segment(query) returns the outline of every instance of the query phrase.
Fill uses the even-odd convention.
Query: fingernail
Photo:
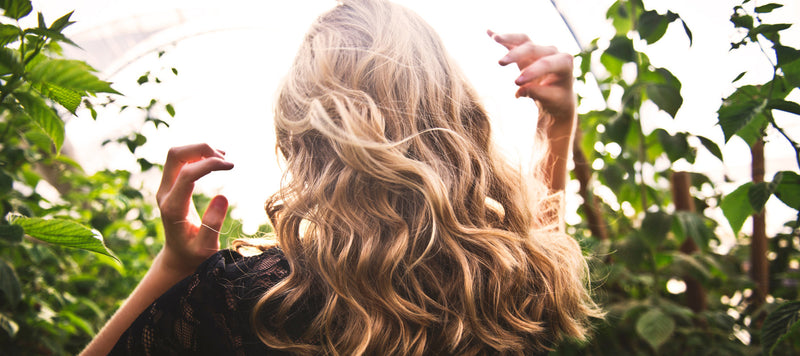
[[[526,80],[526,79],[524,75],[521,75],[515,80],[515,84],[520,85],[522,85]]]
[[[219,195],[215,197],[212,200],[209,204],[209,209],[213,208],[215,210],[223,210],[227,209],[228,203],[227,198],[221,195]]]
[[[499,60],[499,63],[504,65],[510,63],[511,59],[510,56],[507,55],[505,56]]]

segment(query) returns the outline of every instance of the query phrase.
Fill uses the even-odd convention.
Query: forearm
[[[569,155],[574,137],[577,118],[574,110],[570,110],[554,115],[548,113],[540,108],[540,112],[538,124],[538,130],[544,136],[548,143],[548,152],[542,162],[542,168],[545,181],[551,192],[556,193],[564,190],[568,179],[568,174],[567,170]]]
[[[94,355],[105,355],[109,353],[120,337],[136,319],[149,305],[176,283],[188,275],[183,271],[179,271],[166,267],[164,261],[164,250],[154,260],[152,266],[128,298],[116,312],[81,354],[85,356]]]

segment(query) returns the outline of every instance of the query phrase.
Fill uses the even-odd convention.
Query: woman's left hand
[[[575,95],[573,91],[573,56],[566,53],[559,52],[555,47],[536,45],[524,34],[497,34],[489,30],[487,34],[510,51],[498,63],[504,66],[515,62],[522,73],[514,82],[520,86],[516,94],[517,97],[525,96],[534,99],[544,112],[552,116],[556,121],[567,120],[572,121],[575,113]]]
[[[161,184],[157,193],[157,199],[165,232],[166,240],[161,255],[161,263],[170,270],[178,274],[187,275],[193,272],[200,263],[219,250],[219,232],[227,211],[228,203],[225,197],[220,195],[213,198],[201,219],[192,201],[192,195],[195,181],[214,171],[233,169],[233,164],[224,160],[224,152],[213,148],[206,144],[197,144],[179,147],[174,147],[169,150],[165,164]]]

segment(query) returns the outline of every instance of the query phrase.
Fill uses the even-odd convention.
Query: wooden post
[[[597,197],[590,191],[589,187],[592,173],[591,168],[580,146],[581,138],[581,133],[579,129],[573,142],[573,159],[575,167],[574,170],[575,175],[580,184],[579,193],[583,199],[582,207],[587,219],[588,226],[593,236],[601,240],[608,240],[608,235],[606,225],[602,218],[598,204]]]
[[[767,239],[765,227],[765,209],[752,215],[753,231],[750,246],[751,277],[756,286],[751,299],[755,308],[759,308],[764,303],[769,292],[769,266],[767,258],[768,249],[767,244]],[[752,163],[751,164],[753,185],[764,182],[765,165],[764,148],[764,141],[760,138],[751,148]]]
[[[690,193],[691,181],[689,172],[672,172],[671,180],[673,200],[676,210],[694,212],[696,208],[692,197]],[[706,292],[698,280],[686,274],[683,278],[686,285],[686,300],[687,306],[695,312],[699,312],[706,309]],[[691,236],[687,236],[679,249],[682,253],[690,255],[699,249]]]

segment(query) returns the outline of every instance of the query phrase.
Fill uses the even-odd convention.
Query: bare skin
[[[224,196],[215,196],[201,219],[191,199],[195,181],[214,171],[233,169],[233,164],[224,160],[224,152],[212,148],[206,144],[198,144],[173,148],[168,153],[161,184],[157,194],[157,199],[165,232],[165,245],[155,259],[145,276],[129,297],[80,355],[105,355],[110,352],[117,340],[139,315],[159,296],[165,292],[173,285],[189,275],[207,258],[219,250],[219,232],[227,212],[228,202]]]
[[[498,61],[503,66],[516,63],[522,74],[514,81],[520,87],[516,93],[516,97],[529,97],[537,103],[539,110],[538,130],[548,139],[549,151],[543,162],[546,181],[552,192],[564,191],[567,179],[567,164],[576,124],[576,98],[573,89],[573,56],[559,52],[555,47],[535,45],[525,34],[497,34],[489,30],[488,35],[509,50],[508,54]]]
[[[225,196],[215,196],[201,219],[191,199],[195,181],[212,172],[233,169],[233,164],[224,160],[224,152],[214,149],[205,143],[172,148],[168,154],[160,187],[157,193],[157,199],[165,231],[165,244],[145,276],[129,297],[80,355],[106,355],[124,332],[147,307],[174,284],[191,274],[206,259],[219,250],[219,232],[229,205]],[[575,97],[572,87],[572,56],[559,52],[553,47],[534,45],[526,35],[518,34],[499,35],[489,31],[491,37],[510,51],[499,63],[503,66],[516,62],[522,73],[515,83],[520,86],[516,95],[533,98],[540,108],[539,129],[545,133],[550,143],[550,151],[544,163],[549,187],[555,192],[563,190],[566,182],[566,165],[575,125]]]

